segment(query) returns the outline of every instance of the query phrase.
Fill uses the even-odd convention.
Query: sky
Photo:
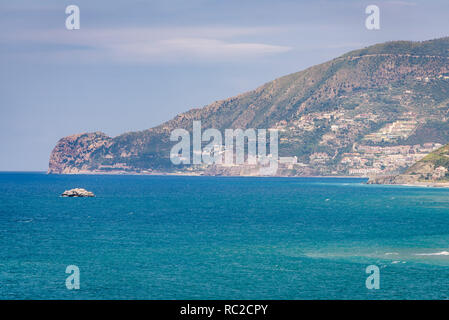
[[[391,40],[427,40],[449,35],[449,0],[360,1],[356,0],[316,0],[312,1],[260,0],[164,0],[156,1],[130,0],[98,1],[86,0],[0,0],[0,171],[47,171],[50,152],[60,138],[77,133],[99,131],[115,136],[125,132],[148,129],[172,118],[179,113],[251,90],[278,77],[295,72],[336,57],[348,51]],[[380,9],[380,30],[367,30],[365,7],[375,4]],[[77,5],[80,10],[80,30],[66,30],[66,10],[68,5]]]

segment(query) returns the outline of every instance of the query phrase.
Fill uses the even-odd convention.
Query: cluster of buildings
[[[354,151],[350,153],[345,153],[340,163],[342,170],[345,166],[349,175],[354,175],[367,176],[375,174],[386,174],[399,173],[403,169],[408,167],[420,160],[429,153],[441,147],[442,145],[438,143],[426,143],[422,145],[416,145],[380,146],[374,146],[358,145],[353,147]]]
[[[291,156],[277,158],[278,175],[348,175],[362,177],[377,175],[388,175],[400,173],[431,152],[441,147],[441,144],[432,142],[421,144],[410,145],[405,143],[406,139],[413,135],[420,122],[419,118],[416,113],[410,112],[402,114],[401,118],[379,127],[388,121],[387,117],[370,112],[360,113],[340,109],[334,111],[316,112],[305,114],[296,119],[280,121],[270,129],[278,129],[280,138],[279,150],[285,148]],[[224,163],[212,166],[204,165],[197,166],[196,170],[200,169],[209,174],[223,174],[248,175],[257,174],[259,163],[257,156],[251,162],[246,153],[244,164],[230,163]],[[216,146],[213,152],[222,156],[226,151],[225,146]],[[310,143],[310,149],[303,149],[299,152],[295,151],[297,146],[303,146]],[[445,175],[442,169],[435,174]],[[381,128],[372,132],[374,127]]]
[[[276,125],[276,129],[287,132],[281,139],[281,143],[293,143],[300,140],[304,131],[312,132],[317,129],[319,125],[324,125],[326,132],[321,135],[319,144],[324,152],[315,152],[309,155],[307,163],[296,163],[293,167],[304,173],[305,166],[311,168],[318,174],[344,174],[358,176],[367,176],[381,174],[395,174],[410,166],[424,157],[424,156],[442,146],[438,143],[427,143],[420,145],[408,145],[401,143],[414,133],[419,124],[416,113],[410,112],[403,114],[401,118],[396,121],[388,123],[375,132],[363,135],[364,131],[369,131],[373,124],[388,121],[384,119],[373,113],[362,113],[354,115],[348,112],[333,111],[331,112],[320,112],[303,115],[299,119],[288,122],[282,121]],[[363,138],[360,143],[356,142],[361,133]],[[340,153],[350,147],[351,152]]]
[[[371,141],[375,143],[386,142],[391,142],[398,141],[402,139],[405,139],[413,133],[418,124],[417,120],[399,120],[388,124],[376,132],[369,134],[364,137],[364,140]]]

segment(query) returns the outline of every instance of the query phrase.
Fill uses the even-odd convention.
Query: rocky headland
[[[289,161],[279,162],[277,176],[396,176],[433,151],[449,142],[449,37],[438,39],[418,42],[402,41],[388,42],[353,51],[331,60],[271,81],[251,91],[227,99],[214,102],[207,106],[194,108],[156,127],[137,132],[130,132],[114,137],[98,132],[77,134],[60,139],[50,156],[48,173],[61,174],[179,174],[202,175],[253,175],[253,168],[243,165],[237,166],[175,165],[170,161],[170,150],[176,142],[170,141],[170,133],[178,127],[192,133],[193,120],[200,120],[203,128],[215,128],[222,132],[226,129],[275,129],[279,131],[279,156]],[[400,175],[392,180],[407,183],[421,178]],[[438,167],[428,168],[429,172],[438,171]]]

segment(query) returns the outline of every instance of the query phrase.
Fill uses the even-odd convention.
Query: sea
[[[449,189],[405,186],[367,185],[366,179],[342,178],[216,177],[111,175],[48,175],[44,173],[25,173],[0,173],[0,299],[360,299],[449,299]],[[95,192],[95,198],[65,198],[60,196],[63,191],[78,187]],[[75,275],[79,281],[79,287],[73,286]]]

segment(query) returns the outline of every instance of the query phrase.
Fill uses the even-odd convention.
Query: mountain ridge
[[[330,165],[330,171],[319,165],[313,165],[311,157],[315,154],[325,153],[328,157],[336,155],[332,160],[341,161],[344,154],[353,152],[364,136],[382,129],[390,120],[405,121],[416,121],[415,132],[425,132],[427,123],[443,120],[448,129],[449,77],[449,37],[439,39],[416,42],[399,41],[379,44],[350,52],[331,60],[279,78],[264,84],[255,89],[230,98],[216,101],[201,108],[195,108],[180,114],[158,126],[146,130],[125,133],[113,138],[100,133],[90,133],[66,137],[60,140],[50,156],[49,173],[124,172],[178,172],[187,168],[172,167],[168,157],[171,144],[169,134],[174,128],[182,128],[191,131],[193,120],[201,120],[204,128],[215,128],[221,130],[229,128],[277,128],[283,130],[285,140],[281,137],[280,154],[287,156],[297,156],[301,163],[310,164],[308,170],[296,170],[298,175],[317,174],[347,174],[349,169],[344,169],[323,156],[325,164]],[[449,134],[427,142],[425,133],[423,143],[445,144],[449,139]],[[365,114],[370,115],[357,126],[351,125],[349,120]],[[196,171],[207,172],[207,168],[195,168]],[[407,119],[406,113],[415,113]],[[324,114],[332,114],[328,120]],[[412,133],[406,139],[414,138]],[[336,132],[331,126],[338,127]]]

